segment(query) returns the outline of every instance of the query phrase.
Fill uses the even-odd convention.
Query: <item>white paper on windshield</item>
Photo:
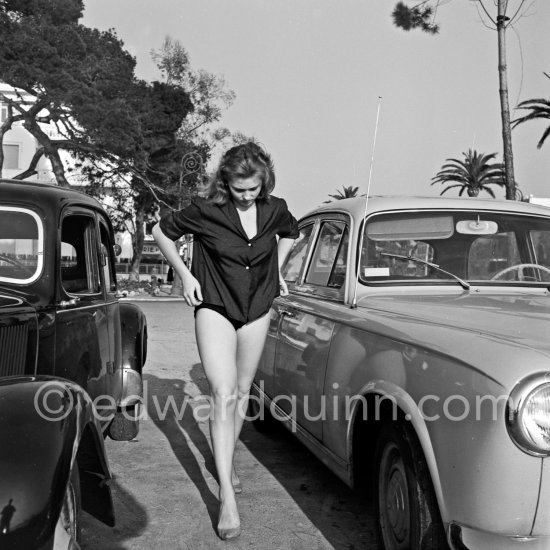
[[[371,268],[367,267],[368,268],[364,268],[364,277],[385,277],[390,276],[390,268],[388,267],[375,267]]]

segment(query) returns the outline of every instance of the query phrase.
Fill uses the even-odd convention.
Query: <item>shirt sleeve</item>
[[[280,198],[281,207],[279,218],[279,227],[277,233],[281,238],[285,238],[294,239],[298,238],[299,234],[298,224],[296,220],[289,211],[285,200]]]
[[[171,211],[163,215],[159,223],[162,231],[166,236],[173,240],[179,239],[183,234],[199,234],[201,231],[202,221],[202,217],[200,209],[197,203],[194,200],[190,205],[183,209],[178,211]]]

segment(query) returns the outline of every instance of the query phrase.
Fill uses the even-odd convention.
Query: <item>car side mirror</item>
[[[114,244],[113,247],[114,252],[115,256],[119,256],[120,255],[122,251],[122,247],[118,244]]]

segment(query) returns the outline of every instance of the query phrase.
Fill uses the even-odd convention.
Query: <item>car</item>
[[[300,234],[281,269],[290,294],[276,299],[271,310],[269,331],[249,401],[249,416],[260,429],[268,430],[278,419],[347,485],[366,492],[374,502],[379,547],[388,550],[550,548],[550,218],[549,208],[513,201],[375,196],[337,200],[312,210],[299,221]]]
[[[132,440],[139,430],[139,408],[143,393],[142,372],[147,352],[147,325],[145,315],[136,305],[119,300],[115,270],[115,242],[113,228],[106,213],[98,201],[79,191],[47,184],[0,180],[0,548],[77,548],[79,534],[79,513],[82,508],[109,525],[114,525],[114,514],[109,485],[110,474],[104,443],[106,435],[116,440]]]

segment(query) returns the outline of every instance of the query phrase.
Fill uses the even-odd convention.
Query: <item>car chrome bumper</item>
[[[491,550],[495,549],[502,550],[511,550],[523,548],[531,550],[546,550],[550,549],[550,536],[531,536],[509,535],[483,531],[470,527],[455,523],[451,523],[449,527],[451,545],[454,550]]]
[[[141,376],[137,371],[130,369],[124,369],[122,375],[123,379],[122,390],[122,395],[120,403],[120,407],[128,407],[140,403],[143,395],[143,384]]]

